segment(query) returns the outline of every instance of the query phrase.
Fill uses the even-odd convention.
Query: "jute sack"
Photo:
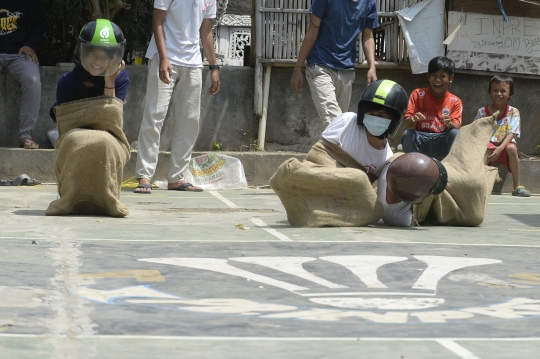
[[[59,133],[59,137],[56,143],[56,154],[55,171],[60,199],[51,202],[45,215],[65,215],[72,214],[107,215],[117,217],[124,217],[129,213],[127,207],[119,201],[123,169],[130,156],[129,144],[122,130],[123,120],[123,102],[116,98],[104,96],[65,103],[56,107],[57,125]]]
[[[483,221],[486,214],[489,198],[498,175],[497,168],[484,165],[484,156],[495,126],[498,112],[491,116],[480,119],[460,129],[448,155],[442,162],[448,173],[448,184],[445,191],[437,196],[432,196],[419,205],[414,205],[413,212],[414,218],[418,223],[425,222],[429,224],[460,226],[479,226]]]
[[[303,162],[293,158],[284,162],[270,180],[271,187],[277,194],[284,205],[289,223],[294,226],[303,227],[344,226],[365,226],[375,223],[382,217],[383,209],[377,199],[377,195],[363,166],[357,162],[338,146],[322,139],[314,145]]]

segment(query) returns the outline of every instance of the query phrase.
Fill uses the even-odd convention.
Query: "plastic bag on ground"
[[[243,165],[239,159],[231,156],[213,152],[192,158],[189,164],[188,169],[184,174],[186,181],[207,190],[218,190],[241,189],[246,189],[248,185],[245,175]]]

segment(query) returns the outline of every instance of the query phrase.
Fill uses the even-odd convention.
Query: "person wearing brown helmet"
[[[413,204],[417,204],[422,202],[431,195],[437,195],[443,192],[446,187],[448,180],[446,169],[438,160],[429,157],[420,153],[407,153],[396,158],[384,167],[379,178],[377,192],[378,198],[384,208],[383,221],[386,225],[407,227],[412,225],[413,219],[413,215],[412,210]]]

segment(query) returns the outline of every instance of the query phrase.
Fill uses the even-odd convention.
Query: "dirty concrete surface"
[[[44,213],[49,203],[58,196],[54,184],[32,187],[2,187],[0,211],[0,358],[367,358],[459,358],[470,359],[537,358],[540,351],[540,197],[492,196],[484,223],[478,228],[436,227],[393,228],[378,224],[362,228],[291,228],[278,197],[269,189],[193,193],[159,190],[147,196],[124,191],[121,200],[130,208],[130,215],[123,219],[89,216],[46,217]]]

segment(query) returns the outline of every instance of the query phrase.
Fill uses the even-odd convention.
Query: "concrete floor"
[[[49,203],[57,197],[55,185],[31,187],[1,187],[0,222],[0,358],[360,358],[459,358],[468,359],[537,358],[540,348],[540,197],[492,196],[485,222],[477,228],[438,227],[392,228],[380,224],[363,228],[292,228],[277,196],[269,189],[191,193],[156,190],[150,195],[122,194],[122,200],[130,209],[130,215],[123,219],[81,216],[47,217],[43,214]]]

